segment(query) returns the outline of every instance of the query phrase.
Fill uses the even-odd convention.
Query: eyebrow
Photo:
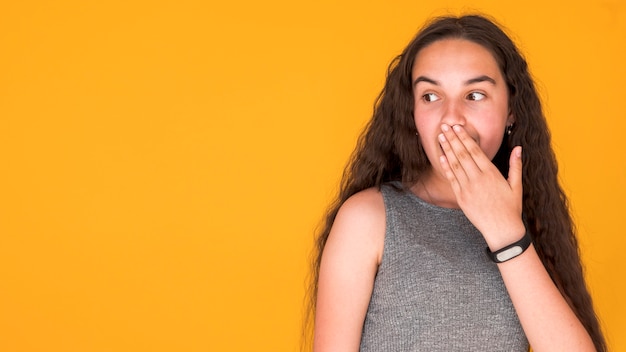
[[[492,78],[486,75],[483,75],[466,81],[465,85],[474,84],[472,83],[488,82],[492,83],[494,86],[496,83],[496,81]]]
[[[470,79],[465,82],[465,85],[468,85],[476,83],[484,82],[488,82],[494,85],[496,84],[496,81],[492,78],[486,75],[481,76]],[[435,85],[439,85],[439,82],[430,78],[423,76],[419,76],[419,77],[415,79],[413,83],[413,87],[415,87],[418,83],[422,82],[426,82]]]

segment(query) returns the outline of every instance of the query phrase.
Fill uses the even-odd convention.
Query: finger
[[[452,128],[455,133],[471,157],[471,160],[478,166],[480,170],[485,170],[485,167],[491,167],[492,163],[478,144],[467,132],[463,126],[459,125],[454,125]]]
[[[457,182],[467,182],[468,176],[465,171],[463,166],[457,157],[457,155],[453,149],[451,144],[443,133],[438,135],[438,140],[443,151],[444,155],[442,161],[445,161],[447,167],[455,178]],[[448,175],[445,176],[449,178]]]
[[[445,155],[443,155],[439,158],[441,167],[446,178],[449,181],[455,195],[459,194],[461,189],[460,184],[448,161],[448,160]]]
[[[522,194],[522,146],[517,146],[512,149],[509,161],[509,165],[508,182],[512,190],[517,193]]]
[[[463,169],[466,173],[469,176],[473,175],[480,171],[470,152],[463,141],[460,138],[456,131],[461,129],[461,127],[457,125],[450,127],[449,125],[443,124],[441,128],[445,137],[451,148],[454,154],[455,160],[451,158],[447,155],[450,163],[454,171],[455,163],[456,161]],[[466,133],[465,136],[471,139]]]

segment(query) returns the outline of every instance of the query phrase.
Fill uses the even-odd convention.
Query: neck
[[[438,175],[438,173],[431,168],[431,169],[424,173],[415,184],[411,187],[411,191],[421,199],[429,203],[440,207],[458,209],[459,207],[456,198],[448,180],[442,175]]]

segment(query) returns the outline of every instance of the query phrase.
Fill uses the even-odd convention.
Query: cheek
[[[483,151],[490,160],[494,158],[502,143],[504,134],[503,131],[493,131],[493,133],[489,134],[487,138],[481,137],[480,142],[480,146]]]
[[[437,136],[440,132],[440,127],[438,124],[429,122],[425,120],[415,120],[418,137],[422,146],[422,147],[428,150],[434,145],[438,145]]]
[[[480,146],[486,155],[492,160],[501,146],[506,128],[508,116],[508,107],[504,104],[496,108],[485,114],[482,121],[474,125],[480,137]]]
[[[500,143],[493,144],[493,146],[491,146],[488,148],[486,148],[485,153],[490,160],[492,160],[495,156],[501,145],[501,140]]]
[[[414,113],[414,122],[417,130],[420,135],[432,134],[434,129],[439,129],[440,127],[439,125],[440,123],[438,119],[433,118],[432,114],[430,114],[422,109],[415,108]]]

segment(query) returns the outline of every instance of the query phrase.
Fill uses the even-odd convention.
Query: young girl
[[[378,98],[373,115],[344,174],[340,194],[328,213],[325,227],[318,239],[313,290],[315,318],[314,351],[528,351],[530,345],[534,351],[606,351],[606,346],[583,277],[575,234],[564,194],[557,181],[557,167],[541,105],[525,61],[507,35],[492,22],[481,16],[439,18],[422,29],[390,66],[386,83]]]

